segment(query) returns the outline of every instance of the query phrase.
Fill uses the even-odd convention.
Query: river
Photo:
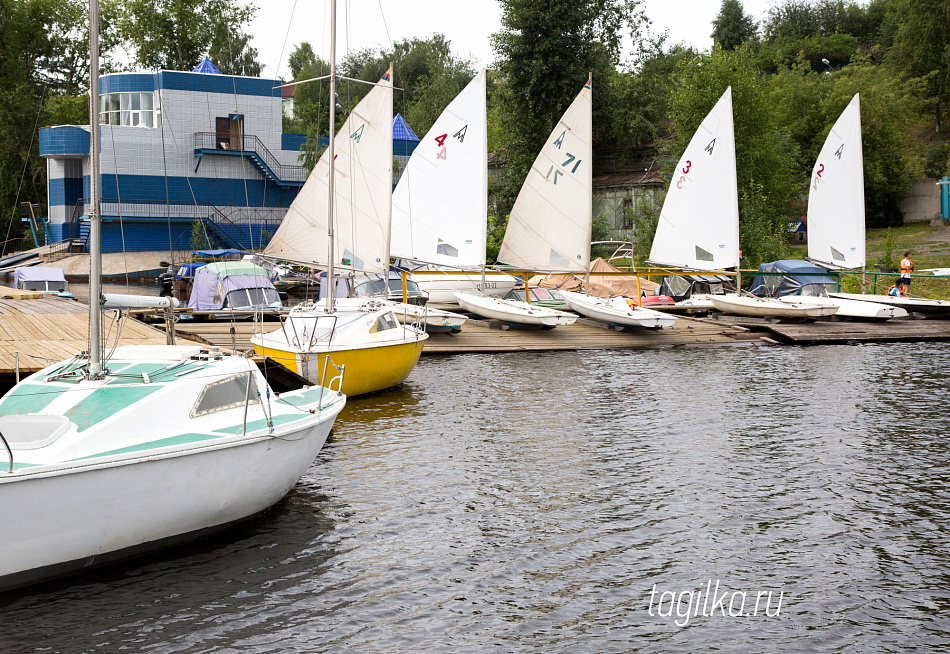
[[[424,357],[402,388],[349,402],[320,456],[289,496],[265,516],[214,538],[87,576],[0,599],[1,652],[553,652],[835,651],[860,652],[946,651],[950,646],[950,494],[950,419],[946,408],[950,343],[816,347],[730,347]]]

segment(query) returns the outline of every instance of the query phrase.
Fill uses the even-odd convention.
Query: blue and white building
[[[282,132],[282,100],[279,80],[223,75],[206,59],[194,72],[116,73],[100,78],[101,182],[104,251],[189,249],[193,223],[199,220],[214,243],[233,247],[257,247],[274,231],[306,178],[298,156],[306,137]],[[87,238],[88,220],[84,199],[89,197],[89,135],[87,126],[60,126],[40,129],[40,155],[47,159],[49,204],[47,239],[50,243],[67,238]]]

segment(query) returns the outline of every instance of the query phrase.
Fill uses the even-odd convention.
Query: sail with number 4
[[[393,225],[391,251],[394,256],[429,263],[459,268],[483,266],[485,261],[487,218],[487,154],[486,71],[482,70],[445,109],[415,149],[393,194]]]
[[[857,93],[833,126],[821,150],[812,173],[807,212],[808,254],[810,260],[836,268],[861,268],[866,264],[865,243],[865,215],[863,161],[859,95]]]
[[[351,112],[335,137],[334,266],[344,270],[359,270],[367,272],[387,272],[389,267],[389,245],[391,220],[392,164],[392,66],[388,71]],[[328,235],[329,155],[326,150],[289,209],[277,232],[265,249],[266,255],[307,265],[327,266],[329,249]]]
[[[528,270],[558,272],[585,272],[589,266],[592,207],[591,145],[592,107],[591,79],[590,79],[561,118],[536,159],[510,213],[505,235],[497,261]]]
[[[699,126],[676,167],[660,215],[649,259],[653,264],[695,270],[714,270],[739,266],[739,217],[731,86],[730,86]]]

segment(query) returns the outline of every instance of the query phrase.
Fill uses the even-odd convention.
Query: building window
[[[108,93],[100,96],[100,124],[156,128],[161,126],[161,117],[158,105],[157,92],[137,92],[125,93]]]
[[[631,229],[633,225],[633,199],[628,197],[623,199],[622,204],[622,214],[621,229]]]

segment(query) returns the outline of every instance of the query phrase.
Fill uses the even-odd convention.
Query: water
[[[902,344],[808,348],[741,347],[438,357],[424,358],[403,388],[349,403],[326,447],[301,483],[268,515],[227,534],[92,576],[0,601],[0,652],[485,652],[901,651],[950,649],[950,558],[948,550],[950,451],[946,402],[950,344]],[[656,599],[675,591],[680,613],[687,612],[687,591],[704,592],[718,580],[738,609],[746,591],[745,614],[762,592],[758,615],[729,616],[696,604],[686,621]],[[770,616],[764,614],[766,592],[771,591]]]

